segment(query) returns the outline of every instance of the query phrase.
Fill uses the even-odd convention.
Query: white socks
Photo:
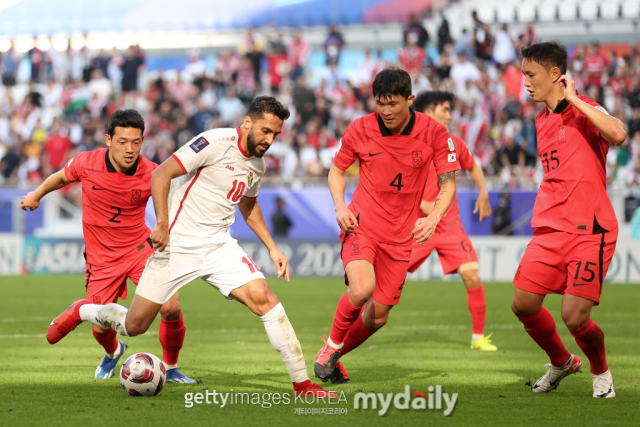
[[[106,354],[110,359],[114,359],[119,353],[121,349],[120,347],[121,345],[119,341],[117,341],[118,344],[114,353],[108,353]]]
[[[483,338],[484,338],[484,334],[472,334],[472,342],[478,339]]]
[[[341,350],[344,345],[344,342],[339,344],[336,344],[331,340],[330,336],[327,340],[327,344],[331,347],[336,350]]]
[[[88,321],[95,325],[105,328],[114,329],[119,335],[128,336],[125,326],[125,321],[128,310],[119,304],[111,303],[106,305],[86,304],[80,307],[79,312],[80,318],[84,321]]]
[[[279,303],[267,313],[260,317],[264,324],[266,332],[273,347],[280,353],[284,363],[290,375],[292,382],[296,383],[305,381],[309,379],[305,364],[304,358],[299,341],[281,303]]]

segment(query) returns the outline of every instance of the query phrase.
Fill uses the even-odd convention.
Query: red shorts
[[[137,285],[140,278],[145,268],[147,260],[154,251],[149,242],[145,242],[143,247],[139,249],[135,249],[120,261],[116,264],[101,267],[85,263],[85,276],[86,298],[90,303],[97,304],[106,304],[116,302],[118,298],[125,300],[127,299],[127,278],[129,278]]]
[[[477,263],[478,259],[475,249],[462,226],[459,224],[438,232],[423,244],[418,244],[414,240],[409,268],[409,272],[415,272],[429,256],[434,249],[437,251],[444,275],[454,273],[463,265],[469,263]]]
[[[548,229],[536,229],[533,238],[527,247],[513,281],[514,285],[519,289],[538,294],[570,294],[591,300],[598,304],[602,289],[602,285],[614,253],[618,232],[617,228],[609,232],[589,235],[572,234]]]
[[[366,260],[373,264],[376,282],[373,299],[379,303],[387,305],[397,305],[404,286],[411,253],[411,245],[393,245],[376,242],[356,227],[355,236],[346,236],[343,230],[340,237],[342,244],[341,256],[345,269],[349,262],[357,260]],[[345,273],[345,282],[348,286],[348,279]]]

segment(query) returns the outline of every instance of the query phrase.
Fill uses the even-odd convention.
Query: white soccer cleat
[[[609,369],[607,371],[599,375],[592,374],[593,388],[594,389],[593,394],[593,398],[612,398],[616,396],[614,389],[612,376]]]
[[[542,392],[549,392],[557,388],[561,380],[570,374],[575,374],[578,372],[582,372],[582,360],[577,356],[572,354],[570,358],[563,366],[557,367],[550,364],[544,366],[549,368],[546,374],[537,381],[532,387],[532,391],[537,393]]]

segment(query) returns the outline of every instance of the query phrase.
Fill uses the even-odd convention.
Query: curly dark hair
[[[117,110],[110,116],[107,127],[107,133],[110,137],[114,136],[116,127],[131,128],[135,128],[140,129],[142,134],[144,134],[145,128],[144,120],[140,114],[140,113],[133,109],[126,109],[122,110]]]
[[[288,119],[290,115],[290,111],[275,98],[270,96],[258,96],[252,100],[248,110],[247,115],[254,121],[261,119],[266,114],[272,114],[284,121]]]

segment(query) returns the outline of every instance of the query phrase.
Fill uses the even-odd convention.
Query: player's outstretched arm
[[[438,182],[440,189],[433,208],[430,213],[426,218],[419,218],[416,222],[415,229],[411,232],[415,239],[419,244],[423,243],[433,236],[437,225],[448,209],[455,198],[456,188],[455,172],[454,171],[438,175]]]
[[[481,169],[476,162],[469,171],[469,174],[474,184],[479,191],[479,195],[474,208],[473,214],[480,212],[479,217],[479,221],[480,221],[491,216],[492,212],[486,187],[485,178],[482,169]]]
[[[150,238],[153,242],[153,246],[161,252],[166,248],[169,239],[168,208],[167,201],[172,179],[184,175],[184,171],[172,155],[155,170],[152,175],[151,190],[157,221],[157,223],[151,233]]]
[[[624,124],[618,119],[609,115],[606,111],[588,104],[578,98],[575,87],[575,82],[564,74],[558,81],[563,87],[566,101],[577,108],[599,131],[602,137],[608,142],[617,146],[621,145],[627,139],[627,133]]]
[[[32,211],[38,208],[40,204],[40,200],[47,194],[53,191],[59,190],[71,182],[67,179],[63,168],[61,170],[51,175],[35,190],[24,196],[21,201],[21,209],[26,210],[28,209]]]
[[[344,171],[332,164],[328,177],[329,188],[335,207],[337,223],[347,235],[354,235],[354,230],[358,223],[356,216],[350,211],[346,205],[344,197],[346,184],[345,183]]]
[[[267,227],[263,217],[261,209],[256,198],[248,197],[243,197],[239,202],[238,207],[247,224],[269,251],[270,256],[276,267],[278,273],[278,277],[284,277],[287,282],[290,282],[288,260],[276,245]]]

